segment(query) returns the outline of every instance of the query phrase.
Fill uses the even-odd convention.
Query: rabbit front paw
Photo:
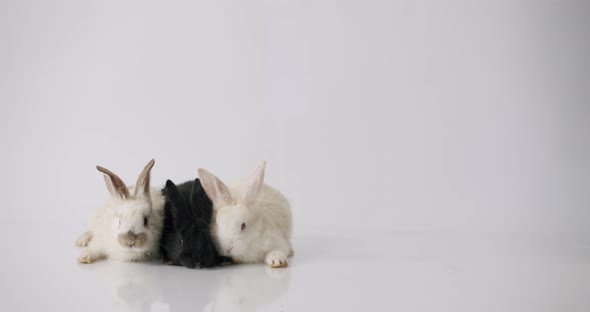
[[[266,255],[265,263],[266,262],[270,267],[274,268],[278,268],[287,267],[288,265],[286,254],[282,252],[277,250],[275,250],[270,252]]]
[[[92,238],[92,233],[88,232],[85,232],[77,239],[76,244],[77,247],[87,247]]]
[[[90,264],[104,258],[105,257],[101,254],[84,250],[77,258],[78,262],[86,264]]]

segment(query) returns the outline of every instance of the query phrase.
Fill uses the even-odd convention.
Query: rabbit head
[[[121,249],[132,250],[139,252],[153,248],[155,240],[159,240],[159,234],[161,230],[161,225],[156,214],[152,208],[152,199],[150,195],[150,172],[156,161],[152,160],[143,169],[132,192],[118,176],[109,170],[98,165],[97,170],[103,173],[107,188],[111,196],[108,203],[111,209],[110,214],[115,243],[113,245]]]
[[[237,255],[242,254],[248,249],[248,245],[253,242],[262,235],[264,228],[264,223],[260,215],[256,213],[252,208],[258,197],[263,187],[265,166],[264,160],[248,178],[242,188],[232,193],[228,187],[218,178],[214,175],[202,168],[198,170],[202,185],[206,193],[213,203],[214,213],[211,229],[221,255],[230,257],[234,254]]]

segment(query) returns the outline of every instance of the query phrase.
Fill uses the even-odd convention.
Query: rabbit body
[[[166,197],[164,228],[161,240],[160,251],[164,262],[189,268],[208,268],[216,266],[228,261],[230,259],[220,256],[212,239],[210,229],[212,214],[212,204],[202,187],[199,178],[176,186],[172,181],[168,180],[163,191]]]
[[[199,169],[199,175],[204,188],[208,196],[213,200],[214,214],[214,220],[211,227],[213,236],[220,252],[224,256],[230,257],[236,262],[250,263],[264,262],[273,267],[282,267],[287,266],[287,258],[293,254],[293,249],[290,241],[292,233],[292,215],[288,200],[277,190],[263,183],[265,162],[263,162],[245,182],[228,187],[214,175],[203,169]]]
[[[153,159],[146,166],[138,178],[138,183],[134,186],[127,187],[118,176],[104,168],[97,166],[98,170],[104,173],[105,181],[111,196],[99,209],[91,220],[89,229],[78,238],[76,245],[82,249],[77,259],[80,263],[92,263],[101,259],[111,259],[125,261],[138,261],[149,260],[157,255],[162,229],[164,213],[164,197],[161,191],[150,187],[150,171],[154,164]],[[134,189],[134,193],[130,193],[129,189]]]

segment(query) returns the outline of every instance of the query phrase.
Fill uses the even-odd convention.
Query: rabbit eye
[[[245,230],[246,226],[246,224],[244,223],[241,224],[241,229],[242,231]]]
[[[144,217],[144,226],[147,226],[148,222],[148,218],[146,217]]]

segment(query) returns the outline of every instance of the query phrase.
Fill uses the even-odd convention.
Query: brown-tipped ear
[[[198,173],[202,186],[210,200],[212,201],[215,207],[231,203],[232,199],[229,190],[225,184],[217,177],[206,170],[199,167]]]
[[[263,186],[264,180],[265,169],[266,161],[262,161],[257,167],[253,173],[249,176],[245,188],[241,193],[240,200],[246,202],[252,202],[256,200]]]
[[[139,176],[134,190],[133,197],[137,198],[144,195],[149,198],[150,190],[150,176],[151,170],[155,163],[155,159],[151,159],[147,164],[142,171]]]
[[[109,170],[105,168],[100,166],[96,166],[97,170],[103,173],[104,175],[105,182],[111,196],[118,198],[125,199],[129,198],[130,194],[128,189],[124,182],[115,174]]]

